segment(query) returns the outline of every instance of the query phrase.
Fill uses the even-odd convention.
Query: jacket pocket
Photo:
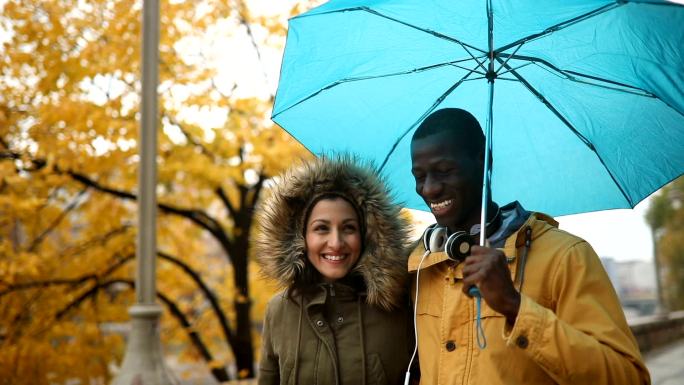
[[[368,370],[366,383],[370,385],[387,385],[387,380],[385,370],[380,358],[378,354],[374,353],[368,354],[368,358],[367,367]]]

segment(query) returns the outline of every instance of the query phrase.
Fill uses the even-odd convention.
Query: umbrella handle
[[[476,330],[477,342],[480,349],[486,348],[487,343],[481,321],[481,306],[482,298],[479,289],[475,286],[471,286],[468,291],[468,294],[476,300],[476,324],[475,326]]]

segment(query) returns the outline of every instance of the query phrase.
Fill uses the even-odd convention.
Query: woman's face
[[[305,241],[308,259],[321,275],[326,282],[333,282],[347,275],[359,258],[361,250],[361,243],[360,225],[356,212],[350,203],[340,197],[331,199],[322,199],[315,204],[307,220]]]

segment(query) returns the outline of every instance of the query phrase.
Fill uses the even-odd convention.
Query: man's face
[[[413,140],[411,146],[412,170],[416,183],[416,191],[423,199],[430,208],[440,226],[448,226],[451,231],[469,231],[471,226],[479,222],[482,188],[482,174],[483,162],[462,149],[460,144],[450,136],[449,132],[441,132],[419,139]]]

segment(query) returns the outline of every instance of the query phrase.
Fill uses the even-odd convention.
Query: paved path
[[[672,344],[645,355],[645,361],[651,375],[652,385],[684,385],[684,340],[680,340]]]

